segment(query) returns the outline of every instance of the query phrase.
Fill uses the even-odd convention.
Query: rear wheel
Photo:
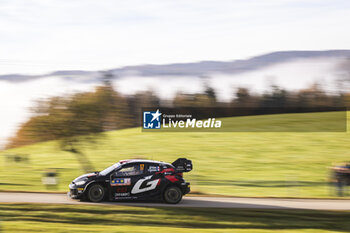
[[[88,190],[87,197],[89,201],[94,202],[101,202],[104,198],[105,194],[105,190],[103,186],[99,184],[93,184]]]
[[[165,202],[171,204],[175,204],[179,203],[182,199],[182,192],[179,187],[175,186],[171,186],[165,189],[167,190],[164,191],[164,195],[163,197]]]

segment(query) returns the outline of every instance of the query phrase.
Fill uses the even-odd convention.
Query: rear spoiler
[[[193,167],[192,166],[192,161],[185,158],[180,158],[178,159],[171,164],[175,167],[176,172],[187,172],[191,171]]]

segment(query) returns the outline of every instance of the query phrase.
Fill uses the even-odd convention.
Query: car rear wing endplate
[[[172,164],[175,168],[177,172],[187,172],[191,171],[193,167],[192,166],[192,161],[185,158],[180,158],[178,159],[172,163]]]

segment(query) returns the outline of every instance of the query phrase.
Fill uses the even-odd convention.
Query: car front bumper
[[[79,187],[73,184],[70,184],[69,187],[69,192],[67,194],[70,198],[75,199],[80,199],[83,195],[84,191],[84,187]]]

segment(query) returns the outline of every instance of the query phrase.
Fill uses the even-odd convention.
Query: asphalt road
[[[113,202],[93,203],[70,199],[67,195],[63,194],[33,193],[4,192],[0,192],[0,202],[23,203],[41,203],[64,204],[81,204],[85,205],[89,204],[98,205],[120,205],[137,206],[158,207],[162,206],[183,207],[193,207],[226,208],[255,208],[264,209],[289,208],[304,209],[327,210],[350,210],[350,200],[338,200],[316,199],[291,199],[269,198],[238,198],[216,197],[184,197],[180,203],[176,205],[171,205],[163,203],[145,202]]]

